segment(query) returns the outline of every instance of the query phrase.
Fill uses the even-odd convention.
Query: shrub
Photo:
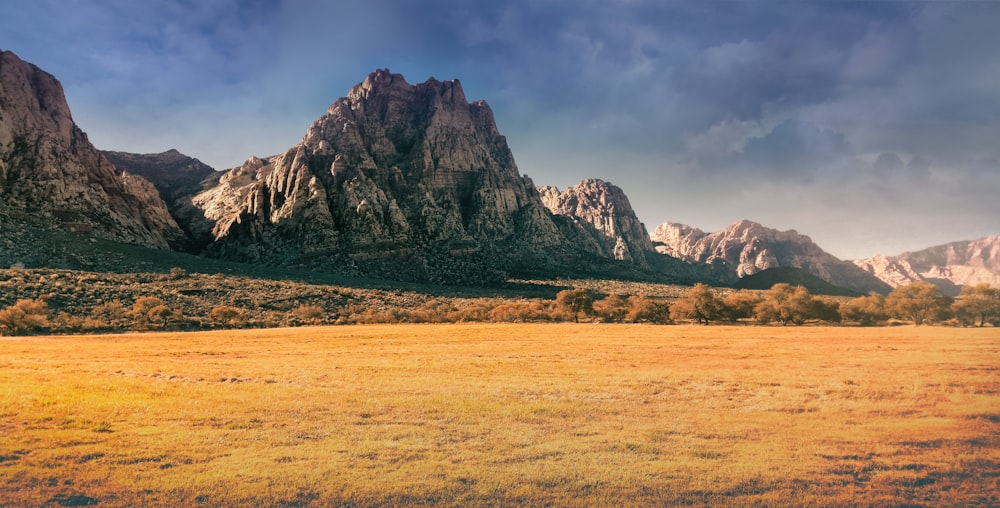
[[[38,332],[46,329],[50,326],[49,319],[49,311],[46,301],[39,299],[21,299],[11,306],[0,311],[0,330],[12,335]]]
[[[325,311],[321,306],[308,304],[302,304],[291,311],[292,316],[302,323],[312,325],[321,323],[325,315]]]
[[[593,310],[596,315],[601,317],[603,321],[617,323],[623,321],[629,312],[629,304],[627,300],[619,295],[615,294],[610,294],[603,299],[598,301],[593,304]]]
[[[584,289],[567,289],[557,293],[556,298],[557,310],[566,315],[572,318],[575,322],[579,322],[581,315],[588,317],[594,315],[593,298],[588,290]]]
[[[625,316],[625,321],[635,323],[646,322],[658,324],[665,324],[670,322],[670,307],[668,304],[654,301],[645,295],[633,296],[628,297],[628,311]]]
[[[208,318],[214,324],[221,326],[235,326],[243,324],[243,312],[241,309],[225,305],[221,305],[213,308],[209,313]]]

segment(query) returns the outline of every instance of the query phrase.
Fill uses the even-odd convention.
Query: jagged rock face
[[[619,187],[598,179],[587,179],[560,192],[558,188],[550,186],[540,186],[538,190],[546,207],[554,214],[569,217],[587,233],[590,239],[583,242],[584,248],[595,250],[597,254],[618,260],[632,262],[647,269],[650,265],[646,256],[654,251],[647,229],[638,219],[626,195]]]
[[[213,241],[208,250],[215,255],[247,261],[353,266],[363,273],[449,282],[475,277],[499,277],[508,264],[531,263],[551,257],[545,254],[566,244],[531,182],[520,175],[504,138],[497,130],[491,109],[482,101],[467,103],[460,82],[433,80],[412,86],[400,75],[380,69],[350,91],[309,128],[302,141],[284,153],[268,159],[253,158],[222,176],[216,186],[192,197],[191,204],[207,220]]]
[[[925,281],[935,284],[947,294],[957,294],[961,286],[974,285],[982,282],[1000,287],[1000,234],[971,241],[959,241],[890,257],[879,255],[867,259],[853,261],[856,265],[890,285],[896,287],[918,281]]]
[[[840,260],[824,251],[809,238],[794,231],[778,231],[744,219],[716,233],[706,233],[698,229],[679,224],[665,223],[658,226],[651,236],[657,251],[693,263],[702,263],[711,266],[721,277],[723,282],[732,283],[740,278],[772,268],[781,267],[800,268],[834,285],[863,293],[874,291],[885,293],[890,289],[887,285],[850,263]]]
[[[122,173],[95,149],[86,136],[73,122],[61,85],[54,77],[4,50],[0,55],[0,211],[10,221],[26,221],[73,231],[89,233],[113,240],[159,248],[166,248],[183,243],[184,234],[169,213],[154,187],[143,178]]]

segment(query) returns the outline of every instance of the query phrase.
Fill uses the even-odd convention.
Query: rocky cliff
[[[888,285],[849,262],[840,260],[824,251],[809,238],[794,231],[778,231],[744,219],[718,232],[708,233],[682,224],[664,223],[657,227],[651,236],[657,251],[689,262],[708,265],[723,282],[733,283],[743,277],[776,267],[789,267],[801,269],[834,285],[861,293],[873,291],[885,293],[890,289]]]
[[[636,215],[626,195],[619,187],[598,179],[586,179],[563,191],[551,186],[540,186],[538,190],[546,207],[555,215],[568,218],[575,227],[563,232],[569,237],[578,236],[575,231],[582,230],[583,234],[576,242],[602,256],[634,263],[645,268],[651,267],[647,256],[654,252],[648,232]]]
[[[184,234],[171,216],[152,184],[143,178],[121,172],[90,143],[86,135],[73,121],[60,83],[51,75],[7,51],[0,51],[0,219],[6,229],[21,224],[88,234],[117,241],[165,249],[184,243]]]
[[[935,284],[947,294],[958,294],[960,286],[985,283],[1000,287],[1000,234],[975,240],[954,242],[917,251],[889,257],[880,255],[853,262],[858,266],[891,286],[896,287],[918,281],[925,281]]]
[[[401,75],[379,69],[349,91],[348,96],[338,100],[310,127],[301,141],[283,153],[268,159],[254,158],[222,175],[215,186],[191,196],[191,207],[180,214],[189,222],[188,230],[210,234],[209,254],[243,261],[315,266],[395,278],[456,282],[503,278],[507,271],[552,263],[569,255],[568,246],[531,181],[520,174],[504,137],[499,133],[489,106],[483,101],[468,102],[458,80],[408,84]]]

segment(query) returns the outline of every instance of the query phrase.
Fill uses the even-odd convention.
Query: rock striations
[[[190,231],[209,233],[209,254],[242,261],[318,266],[379,276],[453,282],[503,278],[506,270],[539,265],[560,257],[551,255],[568,247],[530,180],[520,175],[504,137],[498,131],[490,108],[484,101],[467,102],[460,82],[431,80],[412,86],[401,75],[380,69],[351,89],[347,97],[339,99],[309,129],[299,144],[269,159],[254,158],[222,175],[215,186],[194,195],[185,216]]]
[[[647,231],[634,212],[626,195],[619,187],[598,179],[587,179],[563,191],[551,186],[540,186],[538,190],[546,207],[558,217],[564,217],[571,223],[561,227],[568,238],[577,238],[575,244],[588,246],[590,250],[601,256],[634,263],[643,268],[650,268],[651,264],[647,257],[655,253]]]
[[[744,219],[718,232],[708,233],[682,224],[664,223],[657,227],[651,236],[657,251],[694,263],[707,264],[723,282],[732,283],[739,279],[771,268],[782,267],[799,268],[834,285],[862,293],[873,291],[885,293],[890,289],[886,284],[849,262],[842,261],[824,251],[809,238],[794,231],[778,231]]]
[[[853,261],[856,265],[893,287],[897,287],[917,281],[925,281],[935,284],[947,294],[954,295],[960,291],[958,286],[985,283],[1000,287],[1000,234],[971,241],[960,241],[890,257],[878,255],[867,259]]]
[[[164,249],[181,245],[185,237],[151,183],[141,177],[120,172],[89,142],[86,135],[73,121],[60,83],[51,75],[7,51],[0,51],[0,219],[9,229],[18,224],[30,224],[91,234],[116,241]]]

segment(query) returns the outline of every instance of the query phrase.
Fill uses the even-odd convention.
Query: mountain
[[[170,213],[184,230],[187,241],[184,245],[184,250],[196,252],[201,250],[212,241],[205,228],[191,229],[192,224],[202,224],[205,220],[194,210],[191,196],[217,185],[222,174],[199,160],[172,149],[165,152],[152,154],[141,154],[113,151],[101,151],[103,155],[118,168],[133,174],[144,177],[152,183],[165,203]]]
[[[597,179],[586,179],[563,191],[551,186],[539,186],[538,190],[546,207],[555,215],[568,218],[572,227],[563,227],[564,234],[581,237],[575,242],[586,245],[600,255],[622,261],[632,262],[643,268],[650,268],[648,257],[654,250],[645,226],[640,222],[623,190],[613,184]],[[566,233],[582,229],[584,235]]]
[[[8,51],[0,51],[0,222],[6,241],[0,245],[0,262],[21,263],[19,257],[33,255],[23,244],[42,242],[36,236],[45,231],[61,232],[70,231],[131,244],[166,249],[182,244],[185,236],[172,217],[152,184],[144,178],[120,171],[91,144],[86,135],[73,121],[60,83],[52,76]]]
[[[771,268],[782,267],[799,268],[831,284],[860,293],[876,292],[887,293],[891,288],[880,280],[849,262],[840,260],[824,251],[809,238],[794,231],[778,231],[747,220],[741,220],[718,232],[710,233],[681,224],[665,223],[657,227],[651,236],[657,251],[689,262],[708,265],[713,272],[722,282],[732,284],[742,278]]]
[[[220,176],[212,187],[190,196],[190,207],[178,213],[188,231],[210,236],[207,254],[232,260],[313,267],[384,277],[456,283],[503,279],[508,270],[538,269],[565,263],[577,254],[560,232],[530,179],[520,175],[505,138],[498,132],[491,109],[484,101],[467,102],[459,80],[439,81],[433,78],[422,84],[410,85],[402,75],[379,69],[349,91],[348,96],[338,100],[310,127],[300,142],[283,153],[266,159],[254,157]]]
[[[1000,287],[1000,234],[971,241],[960,241],[932,247],[922,250],[889,257],[879,255],[867,259],[853,261],[856,265],[893,287],[907,284],[917,281],[925,281],[935,284],[946,294],[957,295],[961,286],[985,283]]]

